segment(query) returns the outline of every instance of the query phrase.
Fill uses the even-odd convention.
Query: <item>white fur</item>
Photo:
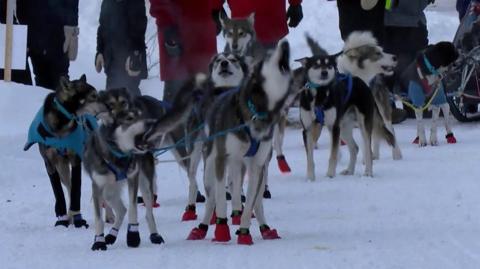
[[[261,71],[261,73],[265,80],[263,87],[268,97],[268,109],[273,110],[278,102],[286,96],[288,92],[290,85],[290,81],[291,77],[290,74],[284,73],[279,68],[278,64],[282,55],[281,45],[279,45],[274,52],[270,58],[265,61]]]
[[[133,150],[138,150],[136,146],[135,147],[135,142],[134,137],[146,131],[145,125],[145,121],[139,121],[125,128],[121,126],[115,129],[114,136],[117,145],[121,151],[125,152],[129,152]]]
[[[246,75],[243,71],[235,56],[229,55],[219,54],[214,63],[211,76],[214,87],[237,87],[241,82]],[[232,73],[230,74],[220,73],[222,72],[221,62],[228,61],[228,66],[227,70]]]
[[[393,75],[393,69],[397,63],[394,55],[383,52],[383,49],[378,45],[376,40],[370,32],[352,32],[345,42],[342,54],[338,57],[337,62],[338,68],[341,73],[351,74],[360,78],[368,85],[373,78],[378,74]],[[363,68],[359,68],[355,54],[357,48],[368,46],[375,47],[377,52],[382,54],[381,60],[373,61],[368,58],[363,61]]]

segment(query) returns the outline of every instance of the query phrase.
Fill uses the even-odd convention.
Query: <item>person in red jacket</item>
[[[155,17],[158,30],[158,37],[160,53],[160,79],[165,82],[163,98],[167,102],[172,100],[175,94],[182,85],[184,81],[198,72],[207,72],[209,63],[212,57],[217,53],[216,40],[216,35],[220,32],[214,18],[218,17],[223,5],[224,0],[205,0],[201,1],[181,0],[150,0],[151,5],[150,14]]]
[[[229,6],[231,10],[231,14],[232,18],[247,18],[250,14],[255,13],[254,24],[257,40],[267,49],[275,47],[278,41],[288,34],[288,26],[295,27],[299,24],[303,17],[303,13],[301,5],[302,0],[288,0],[289,4],[288,11],[286,8],[286,0],[227,0]]]

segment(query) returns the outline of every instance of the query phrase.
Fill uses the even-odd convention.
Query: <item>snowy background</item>
[[[0,252],[1,268],[264,268],[478,268],[480,263],[480,194],[478,155],[479,124],[453,124],[459,144],[447,145],[440,128],[440,145],[436,147],[418,148],[410,143],[415,135],[415,122],[410,120],[395,126],[404,157],[402,161],[393,161],[389,149],[382,147],[382,158],[374,164],[374,178],[361,177],[362,165],[360,161],[355,176],[338,176],[334,179],[325,178],[328,150],[328,135],[323,135],[315,153],[317,182],[306,182],[306,163],[300,129],[289,129],[286,134],[285,153],[293,171],[288,175],[281,175],[274,163],[270,168],[270,183],[273,199],[265,201],[266,215],[271,227],[277,228],[282,240],[262,241],[255,220],[251,230],[255,245],[249,247],[236,245],[235,226],[230,227],[233,240],[227,244],[212,244],[213,226],[209,232],[205,241],[193,242],[184,240],[198,221],[182,223],[180,219],[186,204],[187,182],[185,173],[175,164],[159,164],[157,168],[160,208],[155,210],[159,230],[166,241],[166,245],[154,246],[149,242],[143,207],[139,212],[142,243],[138,249],[128,249],[125,240],[126,224],[122,227],[117,243],[105,252],[94,252],[90,250],[94,235],[94,229],[54,228],[53,194],[40,156],[35,148],[27,152],[22,151],[28,126],[47,93],[44,89],[0,82],[0,218]],[[293,49],[293,58],[299,58],[309,54],[303,34],[307,31],[330,52],[338,52],[341,46],[335,2],[307,1],[303,3],[305,19],[288,37]],[[81,38],[79,59],[71,64],[71,77],[76,78],[85,73],[92,84],[99,89],[103,89],[105,76],[94,71],[95,40],[100,1],[80,1],[80,16]],[[431,42],[453,39],[458,23],[453,0],[437,1],[437,5],[428,8],[427,16]],[[83,182],[82,211],[88,222],[94,224],[90,180],[85,174]],[[160,97],[162,86],[158,78],[158,69],[153,68],[150,74],[152,78],[142,83],[142,91]],[[151,18],[147,37],[155,35],[154,22]],[[339,170],[346,166],[346,148],[339,164]],[[203,205],[198,205],[199,216],[203,214]],[[223,48],[223,42],[219,40],[219,48]],[[168,154],[163,159],[172,159]]]

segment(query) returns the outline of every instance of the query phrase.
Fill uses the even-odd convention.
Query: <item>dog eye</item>
[[[239,36],[241,37],[245,36],[245,32],[239,32]]]
[[[231,63],[236,63],[239,61],[236,59],[229,59]]]
[[[231,32],[227,32],[226,36],[227,34],[227,37],[232,37],[233,35],[233,33]]]

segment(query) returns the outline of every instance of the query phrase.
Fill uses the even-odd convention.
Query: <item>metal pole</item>
[[[13,31],[13,15],[14,1],[16,0],[7,0],[6,26],[5,43],[5,52],[4,75],[4,81],[8,81],[7,82],[11,81],[12,63]]]

